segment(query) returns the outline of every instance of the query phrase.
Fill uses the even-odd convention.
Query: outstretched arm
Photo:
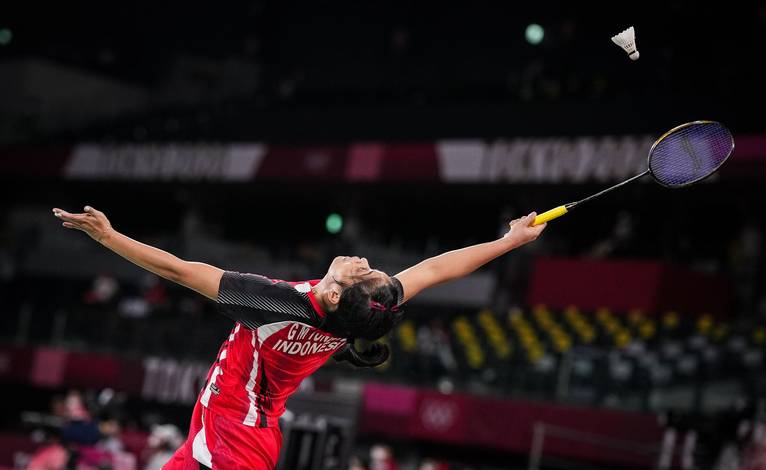
[[[446,282],[466,276],[480,267],[498,257],[516,248],[536,239],[545,228],[546,224],[532,226],[537,213],[533,212],[527,216],[516,219],[510,222],[510,230],[501,239],[447,252],[425,260],[399,273],[395,276],[402,284],[404,295],[404,301],[409,300],[424,289]]]
[[[194,290],[213,300],[217,298],[220,281],[224,271],[216,267],[201,263],[184,261],[169,253],[154,247],[141,243],[122,234],[113,229],[109,221],[102,212],[86,205],[84,213],[78,214],[69,213],[57,208],[53,208],[54,215],[63,221],[63,226],[72,229],[80,229],[107,248],[131,262],[159,276]]]

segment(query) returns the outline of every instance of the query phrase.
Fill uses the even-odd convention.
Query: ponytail
[[[355,348],[354,342],[354,338],[349,338],[346,344],[337,352],[332,357],[338,362],[346,361],[357,367],[375,367],[381,365],[389,358],[390,354],[388,346],[380,343],[372,343],[367,349],[360,351]]]

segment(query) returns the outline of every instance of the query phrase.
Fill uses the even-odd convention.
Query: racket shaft
[[[533,225],[538,225],[542,224],[559,217],[567,213],[568,211],[565,205],[561,205],[536,216]]]
[[[538,215],[535,219],[533,225],[538,225],[549,221],[559,217],[567,213],[579,205],[597,198],[640,178],[650,172],[647,169],[646,171],[630,178],[624,181],[581,200],[567,204],[559,206],[555,208]]]

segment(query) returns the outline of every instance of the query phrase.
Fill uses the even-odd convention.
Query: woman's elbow
[[[172,282],[179,284],[183,284],[188,278],[190,274],[190,270],[187,263],[184,261],[179,261],[178,263],[174,263],[172,266],[168,267],[161,272],[157,273],[160,276]]]

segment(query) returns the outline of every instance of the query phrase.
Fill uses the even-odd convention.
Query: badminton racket
[[[700,120],[683,124],[668,131],[656,140],[649,151],[647,162],[648,166],[647,170],[622,182],[583,199],[556,207],[536,216],[533,225],[538,225],[562,216],[577,207],[649,174],[661,185],[670,188],[684,188],[703,180],[715,172],[727,160],[734,150],[734,142],[731,132],[720,122]]]

